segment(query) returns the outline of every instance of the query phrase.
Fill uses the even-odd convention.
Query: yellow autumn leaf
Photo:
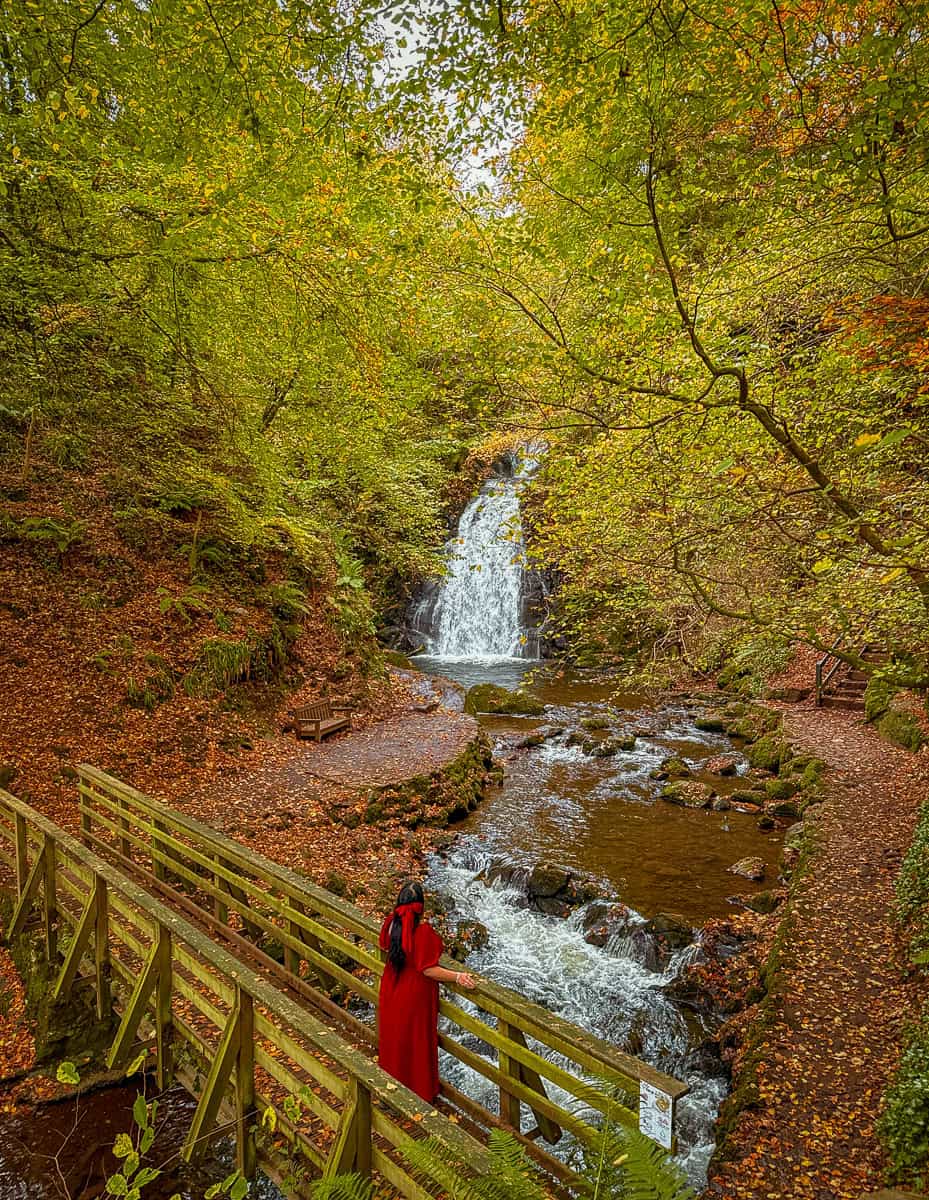
[[[862,434],[857,437],[854,444],[857,447],[867,447],[881,440],[881,434]]]

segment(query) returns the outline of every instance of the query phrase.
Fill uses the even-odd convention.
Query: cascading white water
[[[466,659],[535,658],[535,636],[522,620],[525,549],[520,513],[520,488],[538,465],[533,458],[518,459],[512,475],[492,477],[462,513],[456,536],[446,545],[447,573],[439,587],[424,595],[414,611],[412,624],[423,633],[429,656]]]
[[[680,972],[695,950],[691,947],[677,953],[664,970],[653,970],[639,962],[633,947],[619,937],[600,950],[584,941],[583,910],[569,920],[550,919],[527,910],[520,892],[499,881],[490,887],[479,878],[491,855],[471,838],[458,843],[446,859],[434,859],[427,883],[429,888],[453,897],[460,912],[484,924],[490,937],[485,948],[469,955],[468,965],[609,1041],[622,1045],[633,1030],[640,1040],[640,1056],[690,1085],[691,1091],[678,1102],[675,1125],[680,1145],[678,1160],[695,1188],[703,1187],[713,1143],[712,1122],[727,1089],[723,1077],[706,1074],[693,1059],[687,1025],[681,1013],[661,989]],[[481,1075],[443,1052],[441,1072],[450,1081],[493,1111],[496,1104],[496,1088]],[[548,1083],[553,1099],[578,1111],[578,1102]],[[571,1067],[541,1045],[532,1048],[566,1067]],[[470,1008],[468,1000],[456,996],[456,1002]],[[595,1112],[584,1114],[595,1120]]]

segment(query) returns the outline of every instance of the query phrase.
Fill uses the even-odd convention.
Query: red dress
[[[424,976],[423,971],[438,964],[444,947],[441,938],[428,924],[420,923],[412,933],[412,954],[408,953],[405,966],[398,975],[390,964],[386,964],[381,978],[379,998],[379,1063],[381,1067],[429,1103],[433,1103],[439,1092],[437,1019],[439,1002],[439,982]],[[384,923],[380,937],[381,949],[388,949],[391,914]]]

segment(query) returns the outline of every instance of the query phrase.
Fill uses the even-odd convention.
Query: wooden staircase
[[[833,653],[841,643],[837,641],[830,652],[817,663],[816,701],[819,706],[863,712],[865,708],[864,696],[872,671],[847,666]],[[858,652],[858,657],[864,662],[875,667],[885,662],[888,656],[885,648],[866,642]]]

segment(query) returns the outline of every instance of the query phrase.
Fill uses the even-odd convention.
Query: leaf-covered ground
[[[893,919],[893,887],[900,863],[912,836],[918,804],[925,798],[929,776],[929,754],[913,754],[887,744],[857,714],[805,706],[784,706],[785,730],[794,745],[824,758],[831,767],[827,798],[812,823],[816,845],[809,867],[799,883],[786,930],[776,991],[769,1001],[771,1018],[754,1053],[758,1102],[742,1112],[727,1144],[727,1160],[717,1171],[706,1195],[724,1200],[852,1200],[883,1185],[884,1158],[874,1130],[882,1093],[899,1055],[901,1025],[914,1010],[916,985],[906,979],[904,955]],[[736,1062],[735,1086],[746,1083]]]

